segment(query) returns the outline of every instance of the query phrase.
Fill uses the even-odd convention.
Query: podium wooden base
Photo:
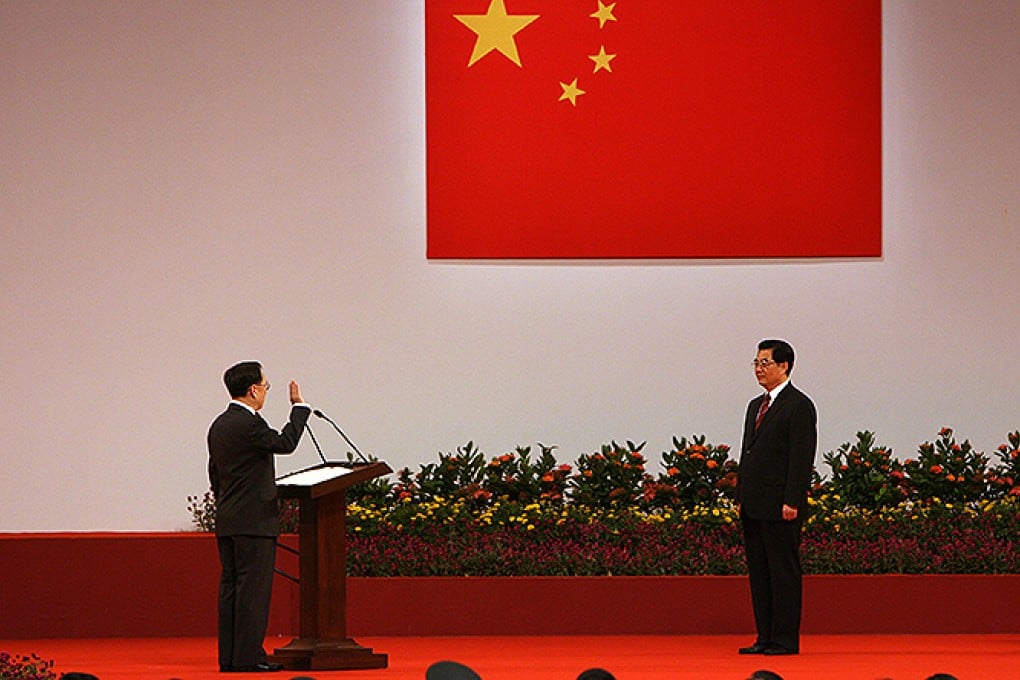
[[[285,668],[297,670],[336,670],[359,669],[379,669],[388,667],[388,655],[380,653],[376,653],[370,648],[363,647],[351,638],[340,640],[329,640],[296,638],[284,647],[276,648],[270,658],[272,662],[282,664]]]

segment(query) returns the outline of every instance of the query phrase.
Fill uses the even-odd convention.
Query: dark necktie
[[[755,430],[757,430],[765,414],[769,407],[770,403],[770,394],[766,393],[763,399],[757,414],[755,424]]]

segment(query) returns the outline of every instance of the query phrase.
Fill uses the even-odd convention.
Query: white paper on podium
[[[291,473],[281,477],[277,481],[277,485],[311,486],[349,474],[353,471],[351,468],[336,466],[318,467]]]

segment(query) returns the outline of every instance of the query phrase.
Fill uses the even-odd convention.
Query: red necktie
[[[755,424],[755,430],[757,430],[765,414],[769,407],[770,401],[770,394],[766,393],[763,399],[757,414]]]

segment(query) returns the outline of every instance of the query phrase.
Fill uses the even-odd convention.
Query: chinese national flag
[[[729,258],[864,257],[881,255],[881,0],[426,0],[427,216],[429,258]]]

